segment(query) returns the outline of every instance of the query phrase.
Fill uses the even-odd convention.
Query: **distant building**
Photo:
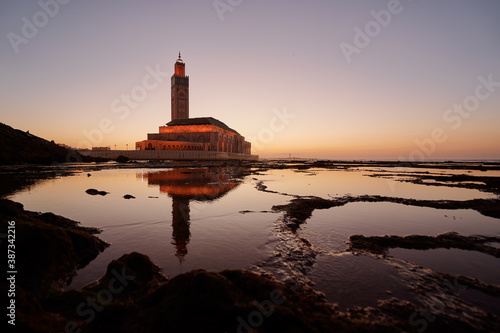
[[[92,151],[107,151],[111,150],[109,146],[107,147],[92,147]]]
[[[183,62],[179,52],[179,57],[176,62],[174,68],[174,73],[171,79],[171,121],[164,126],[159,126],[159,133],[151,133],[147,135],[147,140],[136,142],[136,150],[196,150],[222,152],[244,154],[251,155],[251,144],[242,136],[236,131],[217,119],[211,117],[189,118],[189,77],[185,75],[185,63]]]

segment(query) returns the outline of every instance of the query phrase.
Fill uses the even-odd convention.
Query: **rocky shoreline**
[[[2,225],[14,219],[19,236],[16,245],[19,262],[19,278],[17,282],[17,329],[24,332],[98,332],[109,331],[132,332],[318,332],[419,332],[423,327],[415,317],[438,300],[447,307],[432,318],[432,325],[425,326],[425,332],[500,332],[500,316],[468,305],[454,295],[465,286],[471,294],[480,292],[489,297],[500,297],[499,288],[465,276],[451,276],[430,271],[401,260],[387,256],[387,250],[394,247],[418,249],[425,248],[455,248],[473,250],[499,257],[499,250],[485,243],[500,241],[498,237],[467,237],[451,233],[434,237],[413,235],[402,237],[389,236],[369,237],[358,235],[351,236],[347,251],[384,260],[411,278],[407,283],[422,296],[423,304],[392,298],[381,301],[374,307],[356,307],[342,311],[314,289],[291,280],[279,281],[266,271],[228,270],[217,272],[196,270],[168,279],[147,256],[132,251],[110,262],[105,275],[95,282],[80,289],[63,291],[75,272],[96,258],[109,245],[98,238],[99,229],[79,226],[78,222],[50,213],[27,212],[21,204],[0,198],[0,218]],[[472,208],[484,215],[500,218],[499,199],[479,199],[463,201],[443,200],[420,200],[378,196],[350,196],[335,198],[303,197],[281,193],[291,197],[289,204],[272,206],[272,211],[283,214],[279,224],[287,241],[301,243],[290,248],[290,262],[306,272],[314,262],[317,252],[306,239],[298,239],[295,233],[316,209],[326,209],[354,202],[390,202],[405,205],[450,209]],[[269,169],[291,169],[297,172],[306,172],[315,168],[350,170],[362,167],[399,167],[387,162],[372,163],[317,161],[285,161],[229,162],[200,162],[104,163],[52,166],[24,166],[28,180],[24,186],[30,186],[39,180],[77,173],[118,168],[153,168],[201,166],[243,166],[246,170],[240,177],[259,174]],[[459,186],[498,194],[498,181],[470,175]],[[433,175],[414,172],[429,165],[414,163],[413,175],[404,181],[420,182],[432,179]],[[434,176],[444,185],[456,186],[457,177]],[[500,169],[500,164],[468,165],[472,170]],[[6,165],[0,171],[5,179],[20,171]],[[275,193],[258,181],[255,187],[261,191]],[[7,184],[1,195],[11,193],[16,185],[14,181],[11,187]],[[379,173],[378,177],[396,177],[394,173]],[[90,195],[102,194],[91,188]],[[288,255],[285,249],[281,256]]]
[[[63,291],[62,287],[69,282],[76,269],[83,267],[98,255],[108,245],[95,236],[99,229],[80,227],[77,222],[49,213],[38,213],[25,211],[21,204],[5,199],[0,199],[1,222],[15,220],[19,236],[17,244],[19,260],[19,279],[17,283],[17,328],[24,332],[99,332],[108,331],[131,332],[211,332],[250,331],[255,328],[260,332],[314,332],[337,331],[341,332],[376,331],[383,327],[385,331],[398,331],[398,322],[404,323],[406,319],[385,315],[380,317],[376,309],[357,310],[351,313],[339,312],[319,295],[275,280],[271,277],[243,270],[228,270],[217,273],[198,270],[176,276],[171,280],[161,274],[159,267],[152,263],[147,256],[134,252],[122,256],[109,264],[106,274],[98,281],[78,290]],[[400,311],[410,312],[415,310],[411,305],[402,302]]]
[[[147,256],[134,252],[124,255],[109,263],[106,274],[96,282],[77,290],[63,291],[62,287],[70,280],[76,269],[83,267],[98,255],[108,245],[97,237],[98,229],[79,226],[77,222],[49,213],[38,213],[25,211],[22,205],[2,198],[0,206],[2,224],[12,219],[16,221],[17,232],[23,236],[18,238],[19,271],[17,312],[18,320],[16,327],[24,332],[101,332],[105,331],[138,332],[250,332],[254,329],[258,332],[385,332],[417,331],[407,321],[418,309],[418,305],[395,298],[379,302],[377,307],[356,307],[343,312],[325,300],[322,295],[293,284],[280,282],[266,274],[258,274],[244,270],[227,270],[216,273],[198,270],[179,275],[171,279],[161,274],[160,269]],[[498,317],[489,322],[481,315],[482,326],[477,327],[477,321],[464,320],[452,314],[442,313],[428,332],[439,332],[445,329],[460,332],[493,331],[499,328]],[[359,248],[359,238],[354,237],[353,248]]]

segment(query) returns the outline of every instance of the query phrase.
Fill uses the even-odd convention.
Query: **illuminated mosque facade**
[[[238,154],[251,155],[251,143],[246,141],[239,133],[222,122],[212,117],[207,117],[189,118],[189,76],[185,76],[185,65],[179,52],[179,57],[175,63],[173,76],[171,78],[171,121],[164,126],[159,126],[159,133],[149,133],[147,139],[136,143],[136,150],[167,150],[224,152]]]

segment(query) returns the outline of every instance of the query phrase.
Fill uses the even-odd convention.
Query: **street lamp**
[[[126,144],[127,149],[128,151],[128,144]]]

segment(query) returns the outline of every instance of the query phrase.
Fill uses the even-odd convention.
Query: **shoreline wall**
[[[240,154],[223,152],[203,151],[193,151],[171,150],[94,150],[77,150],[80,154],[93,157],[97,157],[111,159],[115,159],[121,155],[133,160],[258,160],[260,156],[256,155]]]

